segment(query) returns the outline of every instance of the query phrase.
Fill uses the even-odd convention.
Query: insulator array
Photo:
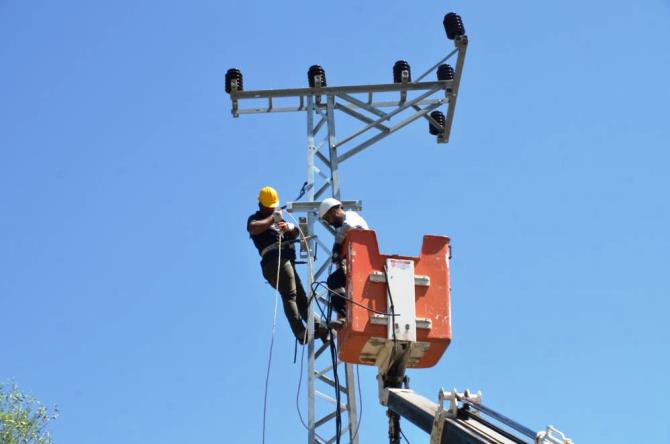
[[[465,29],[461,17],[455,13],[452,12],[445,15],[444,18],[443,23],[448,39],[453,40],[458,36],[465,35]]]
[[[402,76],[402,71],[407,71],[408,75],[407,81],[410,82],[411,80],[411,70],[410,66],[408,62],[403,60],[398,60],[393,67],[393,73],[394,83],[400,83],[403,81]]]
[[[430,116],[441,125],[441,129],[432,124],[434,123],[429,122],[429,131],[431,135],[437,135],[441,133],[446,123],[446,119],[444,114],[440,111],[437,110],[430,113]]]
[[[243,78],[242,74],[240,70],[235,68],[231,68],[226,72],[225,77],[225,92],[230,93],[232,89],[232,82],[237,80],[237,90],[242,92],[243,88]]]
[[[325,71],[320,65],[312,65],[308,71],[308,80],[310,88],[319,87],[326,87],[327,85]],[[317,76],[320,76],[320,82],[317,86]]]
[[[443,80],[453,80],[454,78],[454,70],[451,65],[447,64],[442,64],[438,66],[437,71],[437,76],[438,80],[442,81]]]

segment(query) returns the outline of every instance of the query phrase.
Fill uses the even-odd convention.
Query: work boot
[[[338,316],[336,320],[331,320],[328,325],[332,330],[338,331],[342,329],[346,322],[346,317],[344,313],[338,313]]]
[[[329,328],[320,324],[315,324],[315,330],[314,337],[320,339],[325,345],[330,341],[331,337]],[[308,332],[306,328],[303,333],[296,337],[298,341],[302,346],[308,344]]]
[[[315,337],[319,338],[324,344],[326,344],[331,341],[330,329],[327,327],[321,324],[317,324],[316,326],[315,324]]]

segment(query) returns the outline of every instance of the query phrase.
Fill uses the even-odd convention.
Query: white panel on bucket
[[[395,316],[393,317],[394,321],[388,323],[388,339],[394,339],[394,328],[395,330],[395,340],[416,342],[415,280],[414,277],[414,263],[412,260],[394,259],[388,258],[386,262],[387,284],[387,311],[390,315],[392,305]]]

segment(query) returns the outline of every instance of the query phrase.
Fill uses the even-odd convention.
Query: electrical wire
[[[304,347],[301,355],[301,359],[299,376],[299,380],[296,393],[296,409],[301,423],[304,428],[308,431],[308,427],[305,422],[300,409],[299,403],[301,387],[303,377],[304,369]],[[353,442],[358,435],[362,421],[363,413],[363,407],[362,390],[361,386],[360,379],[359,365],[356,365],[356,374],[358,389],[358,405],[360,406],[359,411],[357,425],[356,429],[352,437]]]
[[[281,267],[281,253],[282,233],[279,233],[278,242],[278,262],[275,286],[275,301],[272,332],[266,375],[264,397],[263,413],[262,442],[265,444],[267,408],[267,400],[270,372],[276,328],[276,319],[279,290],[279,279]],[[332,364],[336,398],[336,443],[340,444],[341,430],[340,391],[339,376],[337,370],[338,359],[335,341],[331,339],[330,346]],[[304,363],[304,347],[301,356],[301,367],[300,376],[296,398],[296,405],[301,423],[307,428],[299,408],[299,399]],[[330,319],[332,308],[332,304],[328,304],[327,314],[324,314],[323,310],[316,297],[316,293],[313,282],[311,290],[312,294],[308,303],[315,299],[319,310],[326,320]],[[293,220],[303,242],[307,245],[309,266],[312,267],[312,260],[307,239],[299,225],[293,216],[288,214]],[[354,437],[357,435],[362,417],[362,410]],[[304,183],[300,193],[301,198],[306,190],[306,183]],[[358,376],[359,392],[359,398],[362,404],[362,398],[360,388],[360,379]],[[319,285],[323,285],[328,291],[333,292],[322,281]],[[294,363],[296,359],[297,348],[294,352]]]
[[[356,364],[356,374],[358,389],[358,405],[360,406],[359,411],[357,425],[351,439],[353,441],[358,435],[362,421],[363,413],[363,406],[362,389],[360,381],[360,375],[359,366]],[[299,378],[296,394],[296,408],[300,421],[305,429],[308,430],[308,427],[303,418],[299,403],[301,387],[304,369],[304,348],[302,349]],[[319,310],[324,317],[328,319],[326,316],[314,290],[312,290],[312,295],[310,301],[314,299]]]
[[[336,295],[351,303],[376,314],[393,318],[400,314],[381,312],[370,308],[334,291],[328,287],[327,283],[323,281],[316,281],[311,284],[311,292],[308,304],[313,300],[315,301],[319,311],[326,321],[330,319],[332,308],[332,303],[328,303],[328,308],[325,313],[319,301],[316,289],[321,285],[329,295],[329,299],[332,299],[332,295]],[[331,340],[331,357],[332,359],[337,406],[336,411],[336,439],[339,444],[341,433],[340,398],[339,378],[337,374],[337,348],[333,337]],[[300,421],[305,429],[308,429],[301,412],[299,402],[302,381],[304,368],[304,347],[301,356],[300,373],[296,396],[296,408]],[[363,415],[362,388],[361,389],[359,367],[357,364],[356,369],[356,373],[358,388],[358,394],[360,409],[356,429],[352,436],[352,441],[356,438],[360,429]],[[310,266],[313,266],[311,252],[307,238],[299,225],[298,221],[289,213],[288,214],[293,221],[299,232],[300,237],[307,247],[308,259]],[[305,188],[305,183],[301,192],[301,197]]]
[[[341,402],[341,398],[339,378],[337,367],[338,367],[337,349],[335,341],[331,341],[330,346],[332,364],[333,380],[335,387],[336,410],[336,414],[335,418],[336,422],[336,443],[340,444],[342,423],[341,420],[341,412],[340,408]]]
[[[337,369],[338,365],[338,360],[337,355],[338,355],[336,342],[332,339],[329,345],[331,357],[331,361],[333,376],[333,383],[335,390],[336,412],[335,410],[336,430],[336,443],[339,444],[341,437],[341,410],[340,412],[341,398],[339,376]],[[311,287],[311,291],[310,302],[314,300],[319,310],[326,320],[330,319],[332,312],[332,303],[329,303],[325,314],[320,304],[313,283]],[[302,368],[301,370],[301,377],[302,375]]]
[[[341,405],[341,398],[338,368],[338,354],[336,341],[332,340],[330,346],[333,376],[333,381],[335,386],[336,412],[335,421],[336,419],[336,443],[339,444],[341,437],[341,429],[342,425],[340,405]],[[333,305],[330,301],[328,305],[326,320],[331,318]]]
[[[304,354],[305,348],[303,347],[301,355],[300,373],[297,391],[296,396],[296,407],[298,414],[300,420],[304,428],[308,430],[308,427],[303,418],[300,410],[299,401],[301,385],[303,376],[304,362]]]
[[[303,347],[301,355],[301,362],[300,367],[299,380],[296,395],[296,408],[301,423],[305,429],[309,430],[308,426],[303,419],[299,403],[300,393],[303,376],[305,348]],[[307,238],[301,228],[298,221],[288,212],[287,213],[293,221],[294,225],[298,229],[300,237],[305,244],[307,249],[308,264],[310,268],[313,268],[312,256]],[[310,304],[312,299],[316,297],[312,287],[312,289],[308,303],[308,307]],[[306,190],[306,181],[301,190],[300,196],[302,196]],[[318,303],[318,298],[317,301],[317,306],[323,315],[323,311]]]
[[[336,292],[328,287],[326,281],[316,281],[311,285],[315,285],[324,287],[327,291],[333,295],[337,295],[343,299],[368,311],[376,314],[388,317],[399,316],[399,313],[393,313],[381,312],[368,307]]]
[[[399,316],[399,313],[395,313],[395,309],[392,297],[390,294],[390,303],[391,313],[386,313],[380,312],[353,301],[352,299],[342,295],[329,288],[326,282],[322,281],[314,281],[311,288],[312,299],[315,299],[317,306],[322,315],[324,315],[326,319],[330,319],[330,313],[332,304],[329,304],[329,313],[325,315],[317,297],[316,290],[319,286],[323,287],[330,296],[336,295],[361,307],[371,312],[386,316],[393,318]],[[359,366],[356,366],[360,408],[359,413],[359,417],[356,430],[353,435],[352,440],[357,436],[362,421],[363,409],[360,379]],[[395,335],[395,331],[393,331],[393,338],[394,346],[397,342],[397,339]],[[409,442],[400,429],[400,432],[408,443]],[[300,382],[302,379],[302,362],[301,367]],[[388,281],[387,269],[385,269],[385,275]],[[395,355],[395,346],[391,351]],[[297,389],[299,394],[300,385]],[[299,416],[300,415],[300,411],[298,407]]]
[[[272,358],[276,327],[277,310],[279,291],[279,281],[281,266],[281,249],[282,235],[280,231],[278,238],[278,261],[275,288],[275,300],[272,331],[270,347],[266,374],[265,385],[263,409],[262,443],[265,444],[266,421],[268,388]]]
[[[395,318],[399,315],[395,313],[395,309],[388,274],[387,266],[385,264],[384,269],[384,274],[387,284],[387,290],[391,312],[391,318],[390,322],[394,325],[391,326],[393,347],[392,346],[389,362],[393,362],[395,358],[396,352],[397,342],[396,331]]]
[[[356,364],[356,373],[358,389],[358,396],[360,408],[356,428],[352,435],[351,441],[354,441],[358,434],[362,420],[363,413],[362,390],[360,382],[360,377],[359,366]],[[312,289],[313,298],[315,298],[317,306],[323,315],[323,310],[316,295],[316,291],[314,289],[315,283],[317,287],[320,285],[326,289],[331,295],[335,295],[342,296],[335,292],[328,287],[326,283],[322,282],[314,282]],[[326,319],[330,319],[332,311],[332,303],[329,303],[328,315],[326,315]],[[335,362],[332,367],[336,369]],[[360,305],[364,308],[368,308],[367,307]],[[350,299],[345,297],[345,299],[351,300]],[[337,385],[339,386],[339,381]],[[339,389],[337,393],[339,394]],[[377,312],[372,310],[370,311]]]
[[[314,298],[321,313],[323,315],[329,320],[331,314],[325,315],[317,297],[315,287],[322,287],[329,293],[332,299],[332,295],[336,295],[345,299],[371,312],[391,317],[396,316],[400,314],[392,314],[380,312],[358,303],[349,298],[338,293],[329,288],[326,282],[322,281],[317,281],[312,283],[312,298]],[[359,415],[356,429],[352,437],[352,442],[358,434],[362,421],[363,413],[362,390],[360,382],[360,376],[359,367],[357,364],[356,368],[356,372],[358,388],[358,395],[360,408],[359,411]],[[301,369],[301,379],[302,377],[302,367]],[[300,391],[300,385],[297,390]],[[332,307],[331,303],[328,307]],[[300,415],[299,408],[298,411]]]
[[[326,282],[320,281],[316,281],[311,284],[311,294],[308,303],[314,299],[319,310],[324,317],[326,321],[330,318],[332,311],[332,295],[336,295],[353,304],[379,315],[390,317],[392,323],[399,314],[395,312],[394,302],[389,287],[389,302],[391,313],[382,312],[372,309],[353,300],[330,289]],[[339,378],[337,370],[337,348],[333,337],[330,344],[333,373],[336,396],[336,442],[340,444],[341,430],[340,393],[339,382]],[[300,373],[296,396],[296,407],[300,421],[307,430],[308,426],[305,423],[300,410],[299,401],[301,387],[304,367],[304,347],[301,356]],[[360,379],[359,366],[356,367],[359,401],[359,416],[356,429],[352,436],[352,441],[356,438],[358,434],[362,420],[363,412],[362,395],[360,383]],[[318,299],[316,289],[320,286],[323,287],[329,295],[329,302],[326,314],[324,312]],[[294,217],[289,213],[299,231],[300,237],[307,247],[308,259],[310,267],[313,267],[311,253],[307,239]],[[391,356],[395,355],[397,340],[395,328],[392,328],[392,333],[393,347]],[[398,430],[407,443],[411,444],[401,429]],[[387,268],[384,266],[384,275],[388,283],[388,275]],[[304,184],[301,193],[305,187]],[[294,355],[294,363],[296,358]]]
[[[312,292],[308,301],[310,304],[312,300],[314,300],[320,313],[326,319],[330,319],[326,317],[328,314],[328,310],[324,311],[320,304],[319,298],[317,296],[316,292],[314,288],[316,285],[318,288],[317,282],[313,283],[311,288]]]
[[[388,269],[386,265],[384,267],[384,274],[387,284],[387,290],[392,319],[391,317],[392,326],[391,326],[393,346],[392,345],[390,357],[388,362],[392,363],[395,361],[397,350],[397,345],[396,326],[395,319],[398,315],[395,311],[394,303],[392,294],[391,289],[390,281],[388,275]],[[397,414],[393,413],[397,419],[397,427],[398,431],[405,439],[409,443],[407,439],[404,435],[400,426],[400,419]],[[391,414],[391,410],[389,408],[388,412]],[[383,376],[387,376],[386,374]]]
[[[331,338],[330,347],[333,376],[333,382],[335,386],[336,412],[336,443],[339,444],[341,436],[341,412],[340,407],[341,403],[339,377],[337,369],[338,363],[337,351],[334,339],[335,338]],[[293,220],[299,232],[299,234],[306,246],[308,254],[308,263],[311,269],[313,266],[311,253],[307,239],[299,224],[289,212],[289,215]],[[318,302],[318,298],[315,297],[316,293],[313,284],[310,289],[311,293],[309,303],[314,298],[323,316],[323,310]],[[329,303],[324,321],[327,322],[330,318],[332,310],[332,304]],[[301,379],[302,377],[302,365],[301,367]],[[305,190],[305,184],[302,191]]]
[[[397,342],[396,334],[395,329],[395,317],[399,315],[395,313],[394,303],[393,299],[388,276],[387,266],[385,264],[384,269],[384,274],[387,284],[387,291],[389,298],[391,313],[392,321],[394,325],[392,327],[394,349]]]
[[[309,186],[308,188],[308,183],[309,182],[305,181],[302,186],[297,197],[293,200],[296,201],[300,200],[303,197],[307,190],[311,188],[313,186]],[[282,209],[286,209],[287,207],[286,203],[285,205],[281,206],[280,208]]]
[[[355,439],[358,435],[362,419],[363,413],[363,408],[362,395],[360,381],[359,369],[359,365],[356,365],[356,374],[357,378],[359,403],[360,406],[358,419],[357,426],[355,432],[352,437],[351,441],[355,441]]]

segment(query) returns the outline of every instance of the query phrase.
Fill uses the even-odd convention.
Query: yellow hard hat
[[[265,186],[260,190],[258,198],[259,201],[262,206],[270,208],[276,208],[279,204],[279,197],[277,191],[273,188],[269,186]]]

